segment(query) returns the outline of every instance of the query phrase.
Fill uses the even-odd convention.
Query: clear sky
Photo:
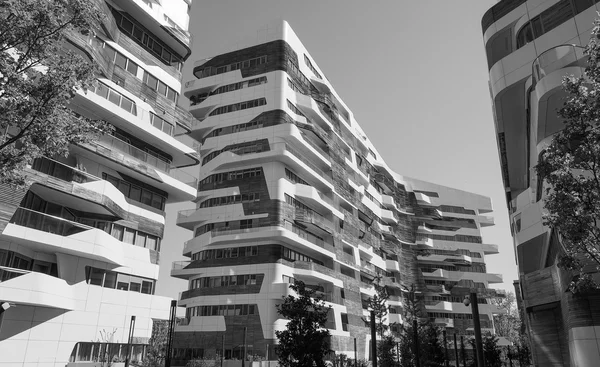
[[[400,174],[492,197],[496,226],[483,229],[483,242],[499,245],[500,254],[486,257],[488,272],[504,274],[504,283],[496,287],[512,290],[517,273],[499,164],[488,84],[488,76],[481,30],[481,16],[497,1],[491,0],[420,0],[416,1],[388,0],[208,0],[202,1],[194,0],[190,20],[190,29],[194,36],[193,53],[184,69],[184,80],[192,80],[191,69],[194,61],[228,51],[228,46],[264,25],[278,19],[286,19],[304,44],[389,166]],[[161,251],[161,273],[156,294],[174,297],[188,285],[185,281],[170,278],[171,263],[175,260],[185,260],[181,255],[183,243],[193,237],[191,232],[175,226],[176,211],[193,207],[191,203],[167,206],[168,219]]]

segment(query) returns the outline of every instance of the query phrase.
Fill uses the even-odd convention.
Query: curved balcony
[[[177,123],[184,123],[185,115],[176,112],[174,117],[169,118],[157,111],[152,111],[149,106],[142,106],[119,91],[119,87],[108,81],[99,82],[97,87],[85,93],[80,90],[76,95],[72,106],[75,111],[93,119],[102,119],[157,148],[173,157],[173,166],[180,167],[194,166],[200,162],[200,155],[197,143],[190,141],[184,141],[174,136],[177,129]],[[178,122],[166,121],[173,120]]]
[[[318,232],[318,233],[331,234],[333,233],[333,225],[331,221],[320,214],[311,210],[307,210],[299,208],[295,208],[294,215],[294,219],[296,222],[308,227],[311,230]]]
[[[168,192],[170,197],[174,201],[195,199],[197,191],[197,178],[178,168],[172,167],[170,163],[156,157],[114,136],[108,135],[104,135],[97,141],[80,145],[80,149],[78,153],[89,156],[90,159],[95,160],[99,158],[95,155],[90,157],[90,152],[104,157],[113,164],[111,168],[120,171],[125,167],[138,174],[133,177],[144,181],[151,185]]]
[[[306,159],[306,155],[299,152],[289,144],[285,142],[275,142],[264,146],[269,149],[258,152],[253,151],[245,152],[248,148],[244,147],[236,150],[227,151],[223,152],[202,167],[202,171],[206,173],[219,169],[231,168],[269,162],[279,160],[289,165],[291,169],[299,171],[298,174],[306,174],[315,178],[314,184],[320,183],[321,189],[333,190],[333,183],[331,171],[326,172],[310,161]]]
[[[76,299],[72,287],[65,280],[46,274],[5,267],[0,267],[0,293],[2,296],[2,300],[19,305],[27,305],[47,307],[68,310],[75,310]]]
[[[273,239],[279,239],[291,245],[304,248],[310,248],[315,252],[330,257],[335,256],[335,249],[331,244],[316,236],[296,225],[286,221],[282,226],[269,226],[240,229],[216,229],[193,238],[184,243],[183,256],[191,256],[192,252],[200,251],[209,245],[220,243],[218,244],[245,242],[264,238]]]
[[[545,77],[553,72],[569,66],[576,65],[582,66],[586,64],[581,60],[584,58],[583,47],[572,44],[568,45],[559,45],[547,50],[538,56],[532,63],[532,87],[535,88],[535,85]]]

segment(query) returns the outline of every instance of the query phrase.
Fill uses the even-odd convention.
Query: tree
[[[169,329],[169,320],[154,320],[153,325],[152,334],[147,347],[145,356],[139,366],[144,367],[160,367],[164,366],[165,362],[168,341]]]
[[[400,355],[403,367],[412,367],[416,366],[416,360],[414,338],[414,321],[416,321],[419,346],[419,359],[421,367],[432,367],[443,366],[445,361],[445,356],[443,343],[441,337],[441,330],[430,321],[420,302],[415,292],[413,285],[405,300],[404,308],[405,312],[404,317],[405,321],[402,327],[402,331],[400,335]]]
[[[484,336],[482,341],[483,347],[484,363],[486,367],[502,367],[502,353],[500,348],[498,345],[498,337],[491,335]]]
[[[515,296],[513,292],[508,292],[505,298],[492,299],[491,302],[497,306],[501,312],[494,315],[494,324],[496,335],[504,337],[513,344],[513,352],[518,351],[513,357],[518,357],[520,361],[523,361],[523,365],[529,364],[530,356],[529,342],[525,326],[521,317],[520,313],[515,304]]]
[[[0,6],[0,182],[21,185],[25,183],[23,170],[28,163],[39,156],[67,156],[69,144],[88,142],[97,139],[99,135],[109,131],[111,126],[101,121],[94,121],[74,114],[67,106],[78,90],[86,90],[93,85],[97,72],[96,64],[65,48],[67,34],[87,33],[99,25],[104,16],[91,0],[3,0]]]
[[[330,333],[325,327],[331,307],[325,305],[316,292],[306,287],[302,281],[297,280],[289,286],[298,296],[289,295],[284,298],[282,304],[276,306],[278,313],[288,321],[285,330],[275,332],[279,342],[276,348],[281,366],[290,367],[325,367],[325,357],[330,351],[329,347]]]
[[[368,298],[368,309],[374,311],[376,331],[379,335],[381,339],[377,344],[377,355],[380,367],[390,367],[396,364],[397,358],[396,354],[397,352],[395,347],[396,341],[394,337],[390,335],[385,335],[389,327],[385,323],[389,310],[388,301],[390,296],[385,285],[380,284],[382,278],[379,274],[372,282],[375,292],[373,296]],[[362,319],[369,328],[370,326],[370,317]]]
[[[546,190],[544,224],[550,227],[558,237],[561,248],[558,266],[574,273],[574,279],[570,285],[570,290],[575,294],[598,288],[598,284],[593,280],[588,266],[600,270],[600,188],[600,104],[600,47],[598,39],[600,35],[600,22],[595,21],[591,39],[584,52],[589,57],[583,77],[568,76],[563,78],[563,88],[567,95],[564,105],[557,113],[564,121],[564,129],[555,134],[551,142],[542,155],[536,169],[540,180],[544,179],[548,186]]]
[[[99,363],[101,367],[111,367],[115,361],[116,357],[114,354],[114,350],[112,350],[111,346],[114,342],[114,336],[118,330],[114,329],[110,332],[109,332],[104,329],[100,332],[100,338],[95,342],[100,344],[100,349],[97,355],[93,357],[94,361]]]
[[[390,326],[385,324],[386,318],[389,312],[389,308],[387,302],[389,299],[389,294],[386,287],[380,283],[382,278],[379,274],[373,281],[372,284],[375,290],[375,294],[368,299],[368,309],[374,311],[375,319],[376,331],[381,338]],[[370,318],[364,318],[363,320],[370,328]]]
[[[505,298],[496,298],[490,300],[491,304],[497,306],[500,311],[498,314],[494,314],[494,326],[496,335],[503,337],[514,343],[517,341],[521,333],[521,321],[519,313],[515,305],[515,296],[513,292],[508,292]]]

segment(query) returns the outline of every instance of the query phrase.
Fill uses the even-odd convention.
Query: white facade
[[[448,306],[441,308],[426,304],[426,311],[444,313],[442,319],[466,318],[470,312],[463,304],[448,297],[464,297],[470,288],[487,289],[490,284],[502,282],[501,276],[485,272],[484,255],[497,253],[497,245],[482,244],[480,227],[493,225],[493,219],[484,214],[492,210],[490,198],[400,176],[388,167],[289,24],[285,22],[268,25],[235,46],[229,52],[194,63],[195,80],[185,82],[184,93],[191,101],[190,112],[196,119],[189,135],[202,142],[197,208],[179,212],[177,225],[194,231],[194,237],[185,243],[183,253],[191,260],[174,263],[171,276],[189,280],[189,289],[180,295],[179,305],[187,307],[186,322],[176,327],[173,365],[184,365],[188,359],[222,353],[226,359],[243,357],[242,345],[245,325],[249,354],[274,360],[275,331],[284,329],[286,323],[277,313],[275,306],[289,291],[291,279],[301,280],[318,290],[332,310],[327,326],[333,336],[332,347],[336,352],[353,356],[353,338],[357,337],[359,358],[369,358],[369,335],[362,319],[366,312],[365,301],[374,294],[372,281],[379,274],[392,294],[389,302],[394,308],[386,323],[402,323],[402,292],[414,283],[421,295],[448,299]],[[482,305],[481,314],[489,320],[495,310],[489,305]],[[470,333],[466,322],[456,327],[463,333]],[[435,249],[442,255],[419,256]],[[427,229],[432,222],[448,228]],[[465,213],[443,212],[443,208],[454,211],[462,209]],[[429,274],[419,268],[437,269]],[[447,283],[447,290],[439,290],[442,283]],[[430,287],[425,280],[437,281]],[[481,265],[477,273],[473,264]]]
[[[101,71],[98,88],[78,93],[71,104],[73,110],[88,117],[105,120],[116,128],[115,136],[104,136],[98,141],[71,147],[69,158],[44,158],[33,163],[26,171],[33,184],[24,192],[13,192],[3,186],[0,207],[9,214],[10,221],[0,223],[0,302],[12,306],[0,316],[0,366],[63,367],[70,363],[92,363],[103,355],[98,348],[110,348],[109,358],[123,362],[132,316],[136,317],[133,338],[132,360],[139,360],[152,332],[153,320],[168,320],[171,299],[154,295],[159,272],[159,257],[165,222],[164,206],[169,203],[191,200],[196,198],[196,179],[180,169],[198,164],[197,145],[176,135],[189,130],[191,116],[176,105],[181,86],[181,65],[189,55],[188,13],[191,0],[157,1],[96,1],[106,15],[106,24],[87,36],[71,34],[72,49],[99,63]]]

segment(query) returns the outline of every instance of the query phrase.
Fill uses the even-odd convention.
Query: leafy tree
[[[325,358],[330,351],[329,347],[330,333],[325,327],[331,307],[326,306],[314,290],[307,288],[303,282],[297,280],[289,286],[298,296],[290,295],[285,297],[282,304],[276,306],[278,313],[288,321],[285,330],[275,332],[280,343],[275,347],[279,357],[280,365],[286,367],[326,367]]]
[[[87,90],[95,81],[97,68],[94,64],[64,47],[67,35],[88,32],[99,25],[104,16],[91,0],[3,0],[0,4],[0,182],[23,185],[25,181],[23,171],[25,165],[40,156],[67,156],[69,144],[91,141],[109,130],[109,125],[100,121],[94,121],[74,114],[68,107],[77,90]]]
[[[598,123],[600,116],[600,46],[598,38],[600,34],[600,21],[595,21],[591,39],[584,52],[588,57],[584,75],[580,77],[570,76],[563,78],[563,88],[567,95],[564,105],[557,113],[564,121],[564,129],[555,134],[536,167],[538,174],[549,186],[546,190],[544,223],[559,234],[562,249],[558,265],[563,268],[573,272],[575,276],[569,288],[575,294],[598,288],[598,284],[591,277],[588,265],[600,271],[600,181],[600,127]]]
[[[402,331],[400,335],[400,352],[401,362],[403,367],[412,367],[416,366],[416,360],[414,338],[414,320],[417,324],[417,332],[419,347],[419,359],[421,367],[426,367],[443,366],[445,361],[444,347],[441,337],[441,330],[432,323],[429,319],[414,291],[414,285],[405,299],[404,306],[405,313],[404,316],[405,321],[402,327]]]
[[[500,348],[498,345],[498,337],[491,335],[487,335],[482,338],[484,361],[485,367],[502,367],[502,353]]]
[[[383,367],[393,367],[397,365],[396,344],[396,339],[391,335],[385,335],[378,343],[377,348],[378,362],[379,362],[378,366]]]
[[[519,311],[516,306],[515,297],[514,292],[508,292],[505,298],[494,299],[490,300],[500,309],[501,313],[494,315],[494,324],[497,337],[498,336],[504,337],[513,343],[513,348],[519,352],[513,355],[515,359],[518,356],[525,362],[529,363],[530,359],[530,355],[529,342],[524,324]]]
[[[368,299],[368,310],[374,310],[376,330],[380,337],[383,337],[384,333],[388,330],[389,326],[385,324],[386,318],[389,312],[389,308],[387,302],[389,299],[389,294],[386,287],[380,283],[382,278],[379,274],[372,283],[376,293]],[[368,318],[364,318],[363,321],[370,327],[370,317]]]
[[[152,335],[149,341],[149,345],[146,349],[146,353],[143,359],[138,365],[142,367],[160,367],[164,366],[166,357],[169,329],[169,320],[154,320],[153,324]]]
[[[505,298],[490,299],[491,303],[497,306],[500,311],[500,313],[493,315],[496,335],[503,337],[514,343],[519,339],[521,332],[521,321],[520,316],[515,304],[515,296],[513,292],[508,292]]]

